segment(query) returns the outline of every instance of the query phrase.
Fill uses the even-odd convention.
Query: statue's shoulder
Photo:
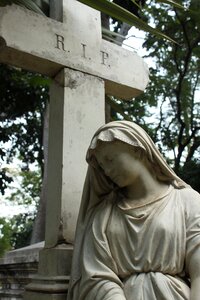
[[[192,188],[188,186],[188,187],[183,188],[178,190],[180,195],[183,200],[198,201],[200,201],[200,195],[197,191]]]
[[[191,217],[197,214],[197,213],[200,214],[200,194],[196,191],[193,189],[189,187],[188,187],[178,190],[179,196],[180,194],[180,199],[184,206],[186,214]]]

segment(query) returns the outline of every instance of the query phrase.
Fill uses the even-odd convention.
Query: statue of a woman
[[[97,131],[92,140],[87,153],[87,160],[89,167],[85,183],[77,228],[74,254],[68,300],[187,300],[200,300],[200,195],[178,177],[167,164],[146,132],[135,123],[124,121],[117,121],[106,124]]]

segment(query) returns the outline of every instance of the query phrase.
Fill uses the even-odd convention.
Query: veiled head
[[[145,166],[151,170],[153,176],[155,176],[159,181],[175,183],[173,184],[178,187],[185,186],[185,184],[173,171],[168,165],[156,147],[154,143],[149,136],[141,127],[136,124],[132,122],[126,121],[114,121],[116,122],[111,122],[103,126],[97,131],[93,137],[86,156],[87,161],[91,167],[97,170],[99,169],[99,165],[98,160],[95,154],[102,150],[102,154],[106,144],[115,144],[119,150],[119,145],[126,145],[126,148],[132,153],[133,157],[145,164]],[[116,143],[118,140],[118,144]]]

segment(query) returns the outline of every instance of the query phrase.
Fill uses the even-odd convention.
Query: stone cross
[[[30,286],[27,299],[65,299],[66,295],[66,266],[64,262],[68,263],[66,248],[60,244],[73,243],[76,223],[83,184],[86,172],[85,154],[91,138],[96,129],[105,122],[104,111],[105,93],[128,100],[140,94],[146,87],[148,80],[148,70],[142,59],[138,55],[112,43],[102,40],[101,33],[100,13],[75,0],[63,0],[63,11],[62,22],[37,14],[16,5],[0,8],[0,62],[10,64],[47,75],[53,79],[50,91],[49,155],[48,160],[47,208],[45,242],[45,247],[40,257],[38,281]],[[45,296],[46,292],[49,296],[51,290],[53,297]],[[36,297],[34,293],[39,293]]]
[[[63,210],[66,214],[62,221],[69,232],[65,237],[68,242],[73,240],[75,222],[74,211],[78,209],[78,203],[73,209],[76,197],[77,189],[74,185],[80,186],[82,179],[82,169],[79,155],[82,150],[82,143],[88,145],[88,139],[97,127],[103,123],[104,87],[106,93],[125,99],[133,98],[143,91],[148,81],[148,72],[143,60],[136,54],[111,43],[101,39],[100,13],[74,0],[65,0],[63,4],[63,23],[48,18],[14,5],[0,9],[0,62],[8,63],[54,77],[51,105],[56,107],[52,108],[53,136],[51,141],[53,149],[52,163],[50,156],[50,172],[55,173],[58,166],[62,166],[65,160],[64,167],[59,171],[62,179],[57,176],[51,180],[54,190],[50,194],[54,202],[58,201],[55,187],[58,180],[58,190],[60,187],[60,181],[70,189],[72,194],[63,192]],[[55,206],[50,221],[54,221]],[[56,242],[48,240],[51,246]],[[56,234],[51,234],[52,239],[56,238]],[[63,145],[65,150],[61,155]],[[53,229],[58,230],[58,225]],[[76,174],[74,178],[72,173]]]

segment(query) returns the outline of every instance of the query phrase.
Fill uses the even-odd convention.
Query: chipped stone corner
[[[6,40],[2,37],[0,35],[0,49],[1,49],[7,46]]]
[[[55,77],[54,79],[56,83],[63,87],[67,87],[71,89],[76,89],[76,88],[84,83],[84,80],[85,74],[75,70],[67,68],[63,68]]]

